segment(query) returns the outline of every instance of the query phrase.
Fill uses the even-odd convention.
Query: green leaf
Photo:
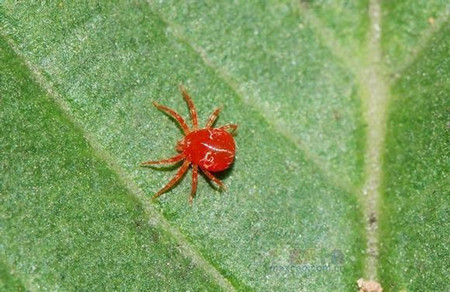
[[[386,138],[387,142],[384,161],[384,186],[380,235],[381,251],[380,276],[384,278],[390,290],[449,290],[448,274],[450,247],[450,154],[450,101],[449,97],[450,87],[450,43],[449,39],[450,27],[447,22],[438,30],[428,37],[423,49],[417,53],[417,57],[398,75],[402,77],[392,83]]]
[[[0,7],[0,168],[0,290],[254,290],[355,291],[358,278],[377,280],[386,291],[448,290],[446,257],[449,253],[450,100],[449,7],[445,1],[322,1],[165,1],[63,2],[3,1]],[[201,177],[193,206],[187,204],[191,180],[189,173],[174,189],[152,202],[151,197],[175,174],[177,166],[160,169],[139,168],[140,162],[171,157],[182,134],[174,122],[151,105],[153,99],[174,109],[187,119],[189,113],[177,88],[182,81],[194,100],[202,124],[217,105],[223,109],[216,125],[238,122],[236,161],[231,169],[219,175],[228,189],[221,193]]]

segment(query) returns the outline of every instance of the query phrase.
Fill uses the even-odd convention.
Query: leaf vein
[[[28,61],[20,52],[17,46],[12,39],[2,33],[0,34],[7,42],[17,56],[21,58],[39,86],[48,94],[45,95],[61,109],[65,117],[75,128],[81,132],[92,149],[93,153],[108,165],[111,170],[117,175],[121,182],[136,199],[140,202],[145,213],[151,220],[152,224],[157,224],[167,231],[178,244],[181,252],[186,258],[190,258],[195,265],[203,269],[226,291],[235,291],[236,289],[229,280],[225,277],[209,262],[199,253],[177,228],[173,227],[164,216],[163,217],[150,202],[143,191],[113,158],[113,156],[96,140],[94,136],[87,132],[80,122],[73,117],[70,107],[53,87],[50,81],[46,79],[37,66]]]
[[[329,170],[328,164],[316,155],[308,146],[292,137],[289,132],[280,127],[277,122],[269,118],[265,115],[263,110],[248,102],[242,97],[246,95],[240,88],[238,80],[236,80],[229,74],[220,68],[209,59],[205,51],[201,48],[190,42],[185,38],[177,25],[169,21],[162,15],[152,7],[153,11],[166,25],[166,26],[171,28],[171,33],[181,42],[192,49],[201,58],[205,65],[209,68],[234,91],[239,100],[247,106],[254,109],[256,113],[260,115],[267,123],[273,127],[277,133],[283,137],[288,141],[296,148],[300,150],[305,156],[327,179],[331,184],[348,193],[356,194],[358,192],[356,188],[345,175],[331,173]],[[149,5],[151,6],[151,1],[148,1]]]

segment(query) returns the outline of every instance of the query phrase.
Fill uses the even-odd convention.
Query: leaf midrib
[[[381,41],[381,8],[379,0],[371,0],[369,6],[369,18],[370,27],[368,35],[368,66],[362,75],[363,81],[366,85],[366,92],[367,96],[366,103],[365,116],[368,127],[367,128],[365,162],[364,168],[366,176],[361,195],[364,197],[364,207],[367,246],[364,276],[371,280],[377,280],[378,252],[379,247],[378,230],[378,222],[380,214],[378,208],[381,195],[382,164],[382,160],[386,131],[386,122],[387,118],[386,111],[389,100],[389,92],[387,84],[383,77],[382,64]]]

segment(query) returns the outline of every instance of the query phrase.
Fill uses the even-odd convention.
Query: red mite
[[[223,183],[210,172],[218,172],[226,169],[230,167],[234,160],[236,148],[235,141],[231,134],[239,127],[235,124],[228,124],[218,128],[212,127],[219,114],[220,110],[218,107],[210,116],[204,128],[198,130],[198,123],[197,112],[192,100],[181,84],[180,90],[189,108],[190,114],[192,121],[192,128],[190,129],[182,117],[175,111],[167,107],[154,102],[153,103],[155,107],[169,115],[177,121],[183,130],[185,137],[178,142],[176,148],[179,154],[167,159],[155,161],[142,162],[141,166],[166,164],[184,161],[181,167],[173,178],[160,190],[153,196],[153,200],[170,189],[181,179],[192,163],[192,187],[189,199],[191,204],[196,193],[199,169],[211,180],[224,189]]]

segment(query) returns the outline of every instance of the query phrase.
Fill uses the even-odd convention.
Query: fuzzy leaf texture
[[[449,252],[450,138],[450,33],[448,1],[343,1],[0,1],[0,291],[78,290],[279,291],[356,291],[358,278],[377,280],[385,291],[448,291]],[[201,125],[217,105],[223,109],[216,124],[237,123],[237,155],[233,167],[220,175],[228,190],[219,192],[201,176],[193,206],[187,204],[191,180],[189,172],[177,186],[154,202],[150,198],[175,174],[177,166],[154,169],[139,168],[140,162],[172,157],[182,133],[172,120],[152,106],[152,101],[171,107],[188,119],[188,110],[177,88],[182,81],[197,106]]]

